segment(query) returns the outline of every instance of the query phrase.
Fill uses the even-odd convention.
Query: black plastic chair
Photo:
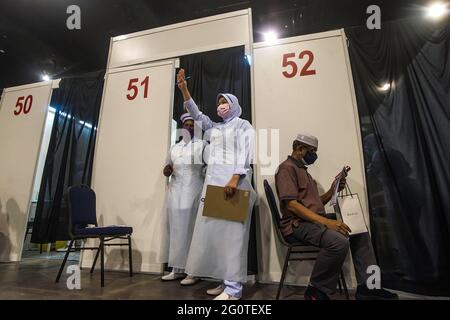
[[[123,246],[128,245],[129,255],[129,276],[133,276],[132,265],[132,250],[131,237],[133,230],[131,226],[109,226],[99,227],[97,223],[96,210],[96,199],[95,192],[89,186],[83,185],[73,186],[68,189],[69,221],[69,235],[71,239],[55,282],[59,282],[59,280],[67,260],[69,253],[82,250],[97,250],[90,272],[93,273],[99,254],[101,261],[101,286],[104,287],[104,246]],[[73,245],[76,240],[85,240],[89,238],[97,238],[101,241],[98,247],[87,247],[73,248]],[[128,243],[105,243],[115,239],[127,239]],[[88,226],[93,224],[95,227]]]
[[[276,300],[278,300],[282,289],[287,271],[288,263],[290,261],[315,261],[320,250],[316,247],[302,242],[291,243],[285,240],[284,236],[282,235],[280,227],[281,223],[281,218],[275,199],[273,191],[266,178],[263,183],[267,200],[269,205],[273,222],[275,227],[275,231],[279,240],[283,246],[287,247],[287,251],[284,263],[281,277],[277,293]],[[345,279],[342,270],[340,273],[340,278],[338,283],[340,292],[342,293],[341,280],[346,299],[349,299],[348,291]],[[317,254],[313,257],[307,256],[309,257],[299,256],[297,254]],[[297,257],[290,257],[296,253]]]

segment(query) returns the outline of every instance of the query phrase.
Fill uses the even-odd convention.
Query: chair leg
[[[96,263],[100,252],[100,246],[99,246],[96,253],[93,263],[91,267],[90,272],[92,274],[95,268]]]
[[[343,271],[341,269],[340,276],[342,281],[342,285],[343,285],[345,295],[347,300],[349,300],[350,299],[347,287],[346,282]]]
[[[69,245],[68,247],[62,263],[61,265],[55,282],[58,283],[60,278],[65,265],[68,257],[69,255],[74,241],[72,240]]]
[[[101,237],[100,239],[101,263],[101,287],[104,287],[104,237]]]
[[[132,257],[132,250],[131,235],[129,235],[128,237],[128,241],[129,257],[129,276],[132,277],[133,275]]]
[[[284,281],[287,271],[288,263],[290,256],[292,248],[290,246],[288,249],[284,263],[284,264],[280,281],[277,293],[276,300],[279,300],[279,298]]]

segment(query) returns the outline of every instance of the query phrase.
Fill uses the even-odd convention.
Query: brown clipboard
[[[245,190],[237,189],[235,194],[231,199],[225,200],[225,196],[224,187],[211,185],[207,185],[205,198],[201,200],[204,201],[203,216],[208,217],[233,221],[240,222],[244,222],[247,220],[249,203],[250,201],[250,190]]]

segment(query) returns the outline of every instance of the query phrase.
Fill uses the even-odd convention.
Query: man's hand
[[[177,83],[178,87],[182,92],[187,89],[187,83],[185,79],[185,73],[184,69],[181,68],[178,72],[177,75]]]
[[[226,200],[230,199],[235,195],[237,188],[240,176],[238,175],[233,175],[229,182],[226,184],[225,189],[225,198]]]
[[[172,175],[173,171],[173,167],[169,164],[165,166],[163,170],[163,172],[164,176],[169,177]]]
[[[325,226],[332,230],[334,230],[342,234],[347,237],[349,237],[349,232],[350,234],[351,230],[345,223],[335,220],[327,219],[324,224],[325,224]]]
[[[337,180],[334,180],[330,188],[327,192],[328,196],[327,199],[326,203],[327,202],[330,200],[335,188],[335,185]],[[341,177],[338,188],[338,192],[342,191],[345,187],[346,183],[346,179],[344,176],[342,179]],[[329,196],[330,199],[328,199]]]
[[[344,177],[345,178],[341,178],[340,183],[339,181],[338,192],[342,191],[345,187],[346,183],[346,178]]]

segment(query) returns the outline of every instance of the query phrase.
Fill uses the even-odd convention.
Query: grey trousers
[[[310,284],[314,287],[328,294],[333,294],[336,290],[339,274],[348,252],[349,247],[351,250],[358,285],[365,284],[368,277],[367,270],[368,266],[377,264],[370,238],[368,233],[364,233],[351,236],[347,238],[339,232],[329,229],[324,226],[308,222],[301,222],[298,228],[294,229],[294,233],[285,238],[290,242],[300,241],[320,248],[320,250],[310,278]]]

